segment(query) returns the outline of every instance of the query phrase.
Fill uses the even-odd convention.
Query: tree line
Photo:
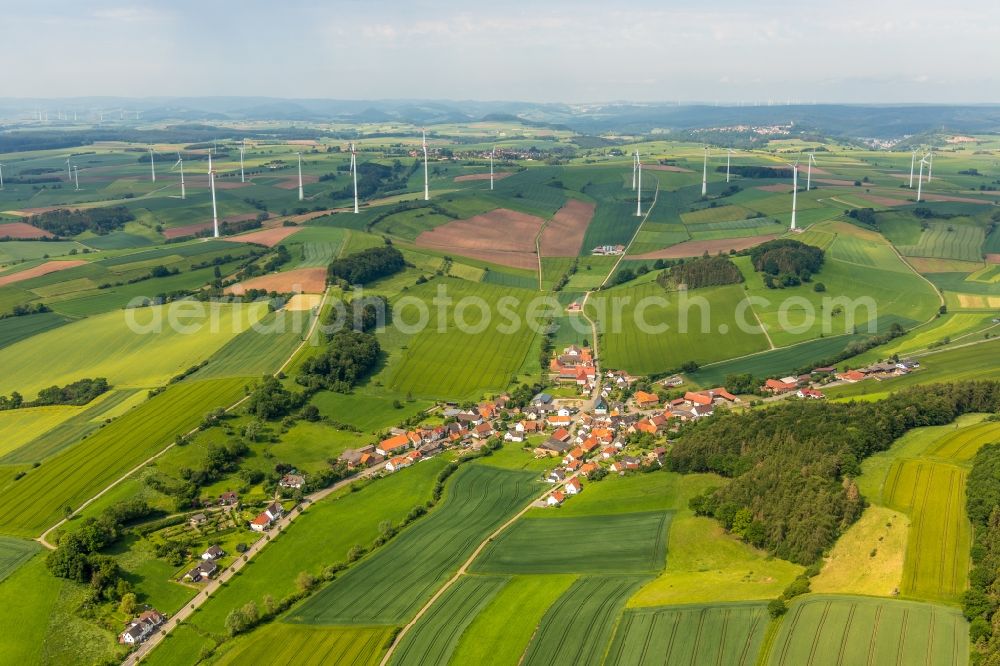
[[[707,253],[702,257],[678,263],[657,276],[657,282],[666,289],[676,289],[684,285],[689,289],[741,283],[745,280],[738,267],[726,256],[722,255],[710,256]]]
[[[329,264],[327,273],[331,281],[342,280],[350,284],[363,284],[401,271],[405,266],[405,261],[401,252],[390,244],[378,247],[369,248],[340,259],[336,259]]]
[[[85,378],[61,387],[53,386],[40,390],[36,399],[32,401],[25,401],[20,393],[15,391],[9,396],[0,396],[0,411],[23,408],[44,406],[61,405],[81,406],[87,404],[100,395],[108,391],[111,387],[106,378]]]
[[[972,467],[966,480],[966,509],[974,531],[974,540],[971,552],[973,566],[969,575],[970,587],[962,596],[963,611],[969,622],[970,639],[973,644],[973,664],[1000,664],[1000,615],[996,612],[1000,604],[997,590],[1000,583],[1000,441],[983,446],[973,458]]]
[[[136,219],[131,211],[123,206],[110,206],[112,207],[85,209],[57,209],[30,216],[27,220],[29,224],[59,236],[74,236],[87,231],[91,231],[99,235],[104,235],[121,228],[128,222]]]

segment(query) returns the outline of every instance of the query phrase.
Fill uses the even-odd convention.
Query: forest
[[[666,289],[671,290],[685,286],[689,289],[741,283],[744,279],[738,267],[725,255],[706,256],[682,262],[661,273],[657,277],[657,282]]]
[[[813,564],[860,515],[866,503],[853,480],[860,472],[860,462],[874,453],[888,448],[893,441],[912,428],[950,423],[959,415],[972,412],[994,412],[1000,409],[1000,382],[967,382],[909,388],[878,402],[829,403],[816,401],[798,401],[763,410],[719,415],[684,429],[670,454],[670,468],[681,473],[714,472],[732,479],[725,487],[710,489],[692,500],[691,507],[699,514],[712,516],[743,539],[782,558],[801,564]]]
[[[363,284],[395,273],[403,269],[405,265],[405,261],[401,251],[390,245],[366,249],[333,261],[328,265],[328,275],[331,280],[343,280],[350,284]]]
[[[81,209],[58,209],[41,213],[28,218],[27,223],[59,236],[74,236],[88,230],[100,235],[107,234],[124,226],[126,222],[134,220],[134,216],[129,209],[123,206],[112,206],[103,208]]]

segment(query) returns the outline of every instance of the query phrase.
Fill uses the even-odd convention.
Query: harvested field
[[[850,180],[819,178],[813,178],[811,182],[835,186],[854,187],[854,181]],[[814,172],[817,172],[814,167]]]
[[[974,295],[972,294],[958,294],[957,297],[962,308],[973,309],[989,309],[1000,308],[1000,297]]]
[[[8,223],[0,224],[0,238],[25,239],[32,239],[52,237],[52,234],[29,224],[21,222]]]
[[[18,282],[63,270],[86,264],[86,261],[78,260],[68,260],[64,261],[49,261],[31,268],[6,275],[0,276],[0,286],[6,285]]]
[[[213,222],[202,222],[163,230],[162,234],[167,240],[189,236],[193,236],[202,231],[213,228]]]
[[[930,194],[923,192],[921,195],[924,202],[953,202],[970,203],[986,205],[990,205],[993,203],[988,200],[966,197],[961,197],[948,195]]]
[[[295,295],[289,299],[285,306],[285,310],[292,311],[306,311],[318,306],[322,300],[321,294],[309,294],[301,293]]]
[[[689,169],[672,165],[655,164],[653,165],[643,165],[643,168],[648,170],[672,172],[685,173],[689,173],[694,172],[690,169]]]
[[[739,251],[756,246],[768,241],[778,238],[780,234],[762,236],[698,241],[689,241],[680,243],[671,247],[632,257],[637,260],[652,259],[660,259],[694,257],[702,256],[706,252],[712,254],[734,250]]]
[[[299,182],[298,177],[297,176],[278,182],[274,186],[278,188],[288,190],[293,190],[298,188]],[[302,177],[303,184],[314,184],[318,182],[318,176],[312,175],[304,175]]]
[[[450,222],[420,234],[415,241],[417,246],[456,254],[515,268],[537,269],[537,257],[535,251],[535,238],[544,223],[544,219],[531,215],[501,208],[463,220]]]
[[[22,217],[29,217],[33,215],[49,212],[63,208],[62,206],[43,206],[45,207],[23,208],[25,209],[3,211],[6,213]]]
[[[453,182],[482,181],[487,181],[491,178],[489,172],[485,173],[468,174],[455,177]],[[494,172],[494,180],[501,180],[513,174],[513,172]]]
[[[268,292],[287,293],[303,293],[320,294],[325,290],[326,282],[326,269],[321,267],[315,268],[303,268],[254,278],[226,287],[225,294],[241,295],[251,289],[261,289]]]
[[[792,184],[778,183],[777,184],[758,186],[754,189],[767,192],[791,193],[792,189]]]
[[[273,247],[302,228],[297,226],[287,227],[276,227],[234,236],[223,237],[219,240],[244,243],[252,243],[269,247]]]
[[[593,217],[595,210],[594,204],[573,199],[569,199],[566,203],[553,217],[542,233],[539,244],[541,256],[562,257],[574,257],[579,255],[582,246],[585,233]]]
[[[1000,264],[1000,254],[987,254],[985,257],[987,263],[992,264]]]

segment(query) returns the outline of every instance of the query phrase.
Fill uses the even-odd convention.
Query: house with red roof
[[[557,506],[562,504],[565,498],[565,494],[559,491],[554,491],[546,498],[546,502],[548,506]]]
[[[411,441],[407,434],[399,434],[381,441],[376,447],[376,451],[379,455],[386,456],[396,454],[411,447],[412,445]]]
[[[659,397],[654,394],[642,391],[637,391],[634,396],[635,402],[639,408],[648,408],[656,406],[659,404]]]
[[[564,488],[565,493],[569,495],[574,495],[579,494],[582,490],[582,485],[577,477],[574,477],[565,483]]]
[[[786,393],[796,389],[797,385],[796,384],[776,379],[767,379],[763,386],[762,390],[776,395]]]

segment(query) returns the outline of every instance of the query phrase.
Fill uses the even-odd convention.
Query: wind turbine
[[[708,148],[706,145],[704,148],[703,174],[702,189],[701,195],[704,197],[707,195],[707,170]]]
[[[911,153],[911,164],[909,180],[909,188],[912,189],[913,187],[914,170],[915,166],[917,151],[913,150]]]
[[[494,189],[494,162],[495,146],[491,149],[490,158],[490,190],[493,191]]]
[[[928,165],[928,175],[927,182],[930,183],[932,179],[933,161],[933,148],[931,147],[928,153],[929,160]]]
[[[151,166],[151,181],[154,182],[156,181],[155,164],[154,149],[151,147],[149,147],[149,151]]]
[[[426,138],[426,131],[422,129],[422,144],[424,159],[424,169],[425,181],[424,200],[429,201],[429,186],[428,163],[428,154]]]
[[[241,179],[241,183],[245,183],[244,166],[245,141],[244,138],[242,145],[239,149],[240,153],[240,163]]]
[[[3,164],[0,164],[0,190],[4,190],[3,179]]]
[[[727,154],[726,177],[726,184],[730,183],[730,175],[731,161],[732,149],[727,149]]]
[[[636,183],[637,178],[638,160],[639,162],[638,153],[637,149],[633,154],[633,173],[632,188],[634,192],[636,190],[637,182]]]
[[[209,167],[209,171],[208,171],[210,183],[212,201],[213,221],[213,226],[214,232],[213,237],[217,238],[220,236],[219,229],[219,224],[217,210],[215,182],[215,175],[214,170],[211,165],[211,158],[210,156]]]
[[[807,182],[807,192],[811,190],[811,170],[815,162],[815,157],[814,152],[808,153]]]
[[[71,163],[71,157],[67,157],[66,161],[67,167],[67,181],[72,180]]]
[[[637,186],[637,202],[636,217],[642,217],[641,200],[641,177],[642,173],[641,168],[641,161],[639,158],[638,151],[636,151],[635,162],[636,160]]]
[[[355,145],[352,141],[351,148],[351,160],[350,164],[353,177],[354,199],[354,213],[359,214],[358,194],[357,177],[357,162]]]
[[[797,161],[791,165],[793,169],[793,198],[791,216],[791,222],[790,231],[797,231],[796,219],[797,207],[797,193],[798,189],[797,182],[797,175],[798,161]]]
[[[179,152],[178,155],[178,159],[173,168],[179,168],[180,174],[181,198],[182,200],[186,199],[186,192],[184,175],[183,166],[183,161]]]
[[[927,157],[927,155],[921,158],[920,162],[918,182],[918,187],[917,200],[918,204],[922,199],[922,192],[923,174],[924,166],[929,164]]]
[[[302,169],[302,165],[301,152],[297,152],[298,160],[298,178],[299,182],[298,189],[298,200],[303,201],[304,197],[303,188]]]
[[[79,192],[79,186],[78,169],[77,165],[73,165],[73,169],[75,182],[75,190]]]

